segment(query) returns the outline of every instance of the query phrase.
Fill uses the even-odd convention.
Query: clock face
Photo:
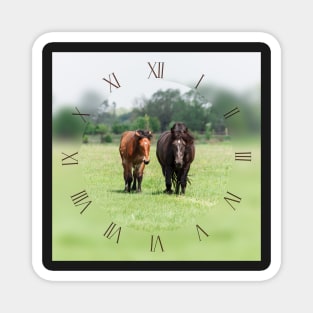
[[[261,272],[267,270],[273,257],[271,251],[271,77],[271,50],[267,44],[258,42],[149,42],[141,41],[121,42],[47,42],[42,51],[43,165],[42,218],[42,254],[43,266],[54,273],[89,272],[168,271],[187,273],[195,271],[212,272],[216,271]]]

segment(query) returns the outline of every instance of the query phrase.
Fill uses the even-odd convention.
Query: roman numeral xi
[[[109,79],[103,78],[103,80],[105,80],[108,84],[109,82],[110,92],[112,92],[112,86],[116,88],[120,88],[121,86],[116,76],[113,71],[113,73],[109,74]]]

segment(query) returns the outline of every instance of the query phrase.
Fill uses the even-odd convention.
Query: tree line
[[[250,132],[255,133],[260,131],[260,103],[258,90],[255,90],[252,95],[247,94],[239,96],[228,91],[214,88],[204,88],[206,89],[192,90],[183,94],[177,89],[160,90],[154,93],[149,99],[143,98],[137,99],[137,105],[130,110],[125,112],[117,112],[119,108],[115,102],[110,106],[108,100],[101,101],[100,97],[93,93],[87,94],[82,100],[80,106],[82,112],[88,112],[90,116],[87,123],[85,123],[83,131],[84,135],[92,135],[99,134],[102,139],[110,133],[119,134],[127,130],[144,129],[148,129],[154,132],[162,132],[168,129],[176,121],[180,121],[185,123],[191,131],[201,133],[210,132],[219,133],[223,133],[228,125],[223,115],[236,107],[240,107],[240,118],[232,119],[231,129],[234,131],[241,130],[247,130]],[[53,116],[53,131],[55,136],[62,137],[66,137],[75,133],[81,130],[82,125],[80,119],[74,119],[69,109],[65,107]]]

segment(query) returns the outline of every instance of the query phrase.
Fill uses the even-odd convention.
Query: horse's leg
[[[173,170],[169,165],[167,168],[166,166],[164,171],[165,175],[165,178],[166,190],[164,190],[164,193],[172,194],[172,192],[173,192],[171,188],[172,182],[172,178]]]
[[[125,189],[124,191],[126,192],[130,192],[130,188],[132,180],[132,171],[131,173],[132,168],[131,164],[127,163],[128,162],[123,162],[124,172]]]
[[[181,184],[182,174],[182,170],[177,170],[176,173],[176,179],[177,177],[176,183],[175,194],[178,195],[179,193],[180,186]]]
[[[133,184],[131,189],[134,190],[136,190],[137,174],[136,167],[135,169],[134,167],[133,174]]]
[[[136,190],[136,185],[134,182],[132,189],[138,191],[136,192],[141,192],[141,185],[143,177],[143,173],[145,165],[143,162],[141,164],[135,167],[134,172],[134,179],[137,179],[138,185]]]
[[[183,169],[183,170],[180,181],[181,187],[181,193],[184,194],[185,194],[185,191],[187,182],[187,178],[190,167],[190,164],[184,168]]]

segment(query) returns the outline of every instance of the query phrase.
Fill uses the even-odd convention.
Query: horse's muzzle
[[[149,164],[150,160],[143,160],[143,161],[145,165]]]
[[[176,163],[175,161],[175,167],[179,169],[182,168],[182,163],[178,163],[180,162]]]

